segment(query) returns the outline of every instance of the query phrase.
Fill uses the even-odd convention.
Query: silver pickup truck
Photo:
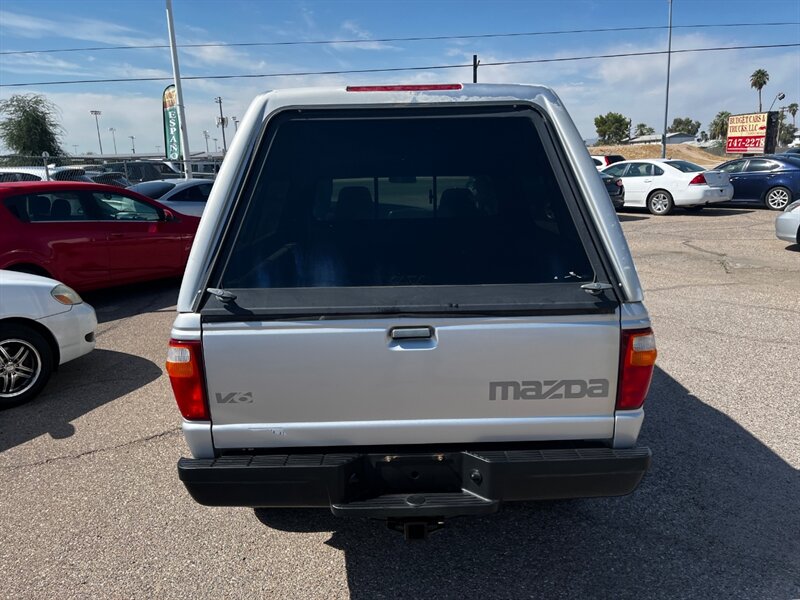
[[[194,499],[207,506],[326,507],[337,515],[381,518],[412,539],[440,527],[446,517],[492,513],[505,501],[624,495],[635,489],[650,464],[650,450],[636,446],[657,351],[635,268],[614,209],[583,142],[559,98],[545,86],[452,84],[278,90],[254,100],[221,167],[196,237],[182,285],[166,363],[193,458],[181,458],[177,473]]]

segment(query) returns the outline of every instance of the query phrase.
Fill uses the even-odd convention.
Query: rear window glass
[[[163,182],[146,182],[131,186],[132,190],[150,198],[156,199],[160,198],[175,187],[175,183]]]
[[[259,156],[266,157],[245,188],[239,224],[218,281],[225,288],[350,288],[400,286],[460,286],[553,283],[581,284],[594,279],[594,272],[530,111],[499,117],[460,116],[456,118],[332,119],[285,119],[277,125]]]
[[[693,163],[687,161],[677,160],[673,160],[671,161],[667,161],[666,164],[680,171],[685,173],[696,172],[701,172],[707,170],[700,166]]]
[[[618,162],[624,161],[625,159],[623,156],[619,155],[610,155],[607,157],[608,163],[608,164],[612,164]]]

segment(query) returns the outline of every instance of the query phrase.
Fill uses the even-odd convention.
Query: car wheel
[[[647,201],[647,209],[654,215],[661,216],[669,214],[674,207],[674,203],[671,194],[664,190],[656,190],[649,195]]]
[[[765,203],[768,208],[772,210],[781,211],[789,204],[791,197],[790,190],[784,187],[775,187],[768,191],[765,197]]]
[[[36,331],[23,325],[14,324],[0,325],[0,408],[7,408],[21,404],[31,400],[44,388],[53,370],[53,353],[47,341]]]

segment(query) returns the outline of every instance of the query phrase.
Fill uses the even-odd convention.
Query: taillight
[[[652,330],[648,328],[643,330],[622,330],[621,360],[618,392],[616,406],[617,410],[628,410],[637,409],[642,406],[649,390],[657,354],[655,340]]]
[[[707,184],[704,174],[701,173],[697,175],[689,182],[689,185],[692,185]]]
[[[363,86],[347,86],[345,91],[352,92],[365,92],[388,91],[435,91],[458,90],[464,89],[462,84],[411,84],[407,85],[385,85]]]
[[[188,341],[170,340],[166,364],[166,368],[179,409],[184,418],[188,420],[209,420],[210,418],[202,372],[201,341]]]

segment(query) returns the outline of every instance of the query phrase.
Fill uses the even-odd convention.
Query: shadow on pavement
[[[256,514],[263,524],[291,531],[333,531],[327,543],[344,552],[350,593],[353,599],[384,598],[794,598],[800,596],[800,518],[798,512],[800,481],[797,471],[726,415],[704,404],[665,372],[657,368],[646,409],[648,413],[640,442],[653,450],[653,466],[638,490],[628,497],[506,505],[497,515],[476,519],[455,519],[426,542],[409,544],[376,521],[339,520],[325,511],[264,511]]]
[[[732,216],[751,213],[756,211],[752,208],[732,208],[717,206],[705,206],[702,210],[696,211],[681,211],[681,213],[699,217],[709,217]],[[679,214],[677,211],[675,214]]]
[[[628,214],[622,214],[618,213],[617,215],[620,222],[631,222],[636,221],[647,220],[650,218],[646,216],[639,216]]]
[[[800,253],[800,244],[791,244],[787,246],[786,246],[785,250]]]
[[[50,434],[53,438],[60,439],[72,436],[76,431],[71,421],[158,378],[162,372],[156,364],[141,357],[119,352],[97,349],[89,354],[63,365],[53,375],[42,394],[27,404],[0,411],[0,452],[26,442],[43,434]]]
[[[95,308],[99,323],[117,320],[139,314],[156,311],[176,305],[180,284],[180,279],[169,279],[135,284],[83,293],[82,297]]]

